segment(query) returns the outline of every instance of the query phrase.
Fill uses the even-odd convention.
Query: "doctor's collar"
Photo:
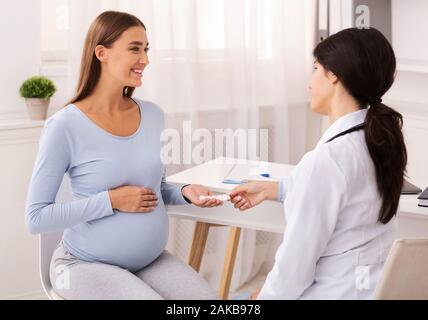
[[[364,123],[367,113],[367,109],[363,109],[346,114],[338,119],[325,131],[320,140],[317,146],[320,144],[323,144],[331,138],[343,131],[347,130],[359,124]]]

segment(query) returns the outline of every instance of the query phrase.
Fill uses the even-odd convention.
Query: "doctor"
[[[246,210],[266,200],[283,200],[287,225],[282,242],[276,254],[274,265],[260,291],[252,296],[261,299],[369,299],[373,292],[394,237],[395,220],[407,159],[406,149],[402,133],[402,115],[383,104],[381,98],[393,84],[396,67],[396,60],[392,47],[384,36],[374,28],[362,29],[351,28],[342,31],[324,40],[314,50],[315,63],[310,85],[312,111],[328,116],[331,125],[322,137],[315,149],[305,155],[287,180],[279,183],[265,182],[251,182],[235,188],[231,194],[232,202],[237,209]]]

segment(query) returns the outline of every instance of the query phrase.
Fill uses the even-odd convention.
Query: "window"
[[[147,11],[152,18],[152,23],[150,36],[155,38],[151,43],[156,45],[155,50],[166,51],[170,54],[176,51],[185,51],[195,47],[191,42],[195,41],[197,48],[205,52],[210,51],[209,56],[221,55],[223,51],[229,44],[225,43],[225,32],[234,32],[228,29],[228,23],[225,19],[225,12],[237,10],[230,15],[242,14],[244,18],[243,34],[238,32],[238,41],[243,41],[246,47],[258,48],[259,58],[269,59],[271,55],[272,43],[272,18],[273,12],[270,0],[245,0],[242,7],[233,5],[225,0],[201,0],[191,1],[157,0],[148,5]],[[82,1],[80,0],[42,0],[41,14],[42,20],[42,60],[47,61],[63,61],[67,60],[70,21],[70,9],[71,1]],[[112,1],[98,0],[98,6],[101,11],[111,9],[131,12],[141,11],[141,7],[124,0],[115,1],[113,6]],[[144,21],[144,11],[139,15]]]
[[[42,30],[41,35],[42,39],[41,39],[42,61],[56,61],[67,60],[68,41],[69,19],[69,0],[42,0],[41,10]]]

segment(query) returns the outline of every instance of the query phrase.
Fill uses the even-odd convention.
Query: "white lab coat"
[[[283,240],[275,256],[275,262],[257,299],[369,299],[374,290],[385,260],[396,234],[396,217],[385,225],[377,222],[381,205],[381,199],[378,193],[374,165],[368,152],[363,130],[350,133],[325,144],[325,142],[339,133],[364,122],[368,110],[362,110],[345,115],[335,121],[322,137],[315,149],[304,156],[285,183],[286,198],[284,203],[286,224]]]

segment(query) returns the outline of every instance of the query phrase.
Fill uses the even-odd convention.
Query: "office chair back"
[[[51,299],[57,300],[62,298],[53,291],[49,276],[50,262],[54,251],[57,246],[62,238],[63,231],[59,231],[61,232],[43,233],[39,235],[39,261],[40,275],[43,288],[47,296]],[[58,191],[55,202],[65,202],[73,200],[70,182],[66,174],[65,175]]]
[[[375,299],[389,300],[394,299],[406,300],[409,299],[428,299],[428,239],[424,238],[414,238],[412,239],[399,239],[395,241],[385,263],[381,277],[377,285],[374,295]]]
[[[62,232],[58,232],[54,233],[45,233],[39,235],[39,264],[40,276],[43,288],[45,292],[49,299],[60,299],[54,292],[50,280],[49,272],[52,255],[59,242],[61,241],[62,236]]]

